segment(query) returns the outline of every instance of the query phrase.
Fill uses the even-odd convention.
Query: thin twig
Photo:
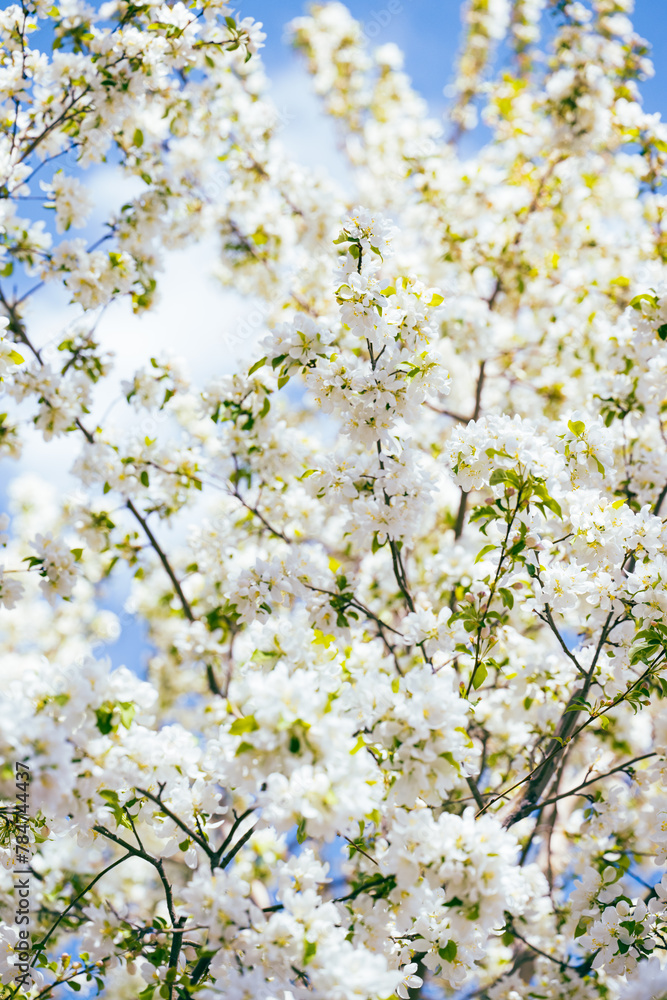
[[[64,918],[70,911],[104,875],[128,859],[133,853],[129,852],[125,856],[116,860],[95,876],[92,880],[70,903],[66,908],[58,917],[43,939],[34,947],[34,956],[31,964],[33,965],[58,926]]]
[[[657,756],[657,752],[650,752],[634,758],[621,764],[598,776],[582,782],[573,788],[545,800],[540,803],[541,808],[552,804],[560,800],[577,794],[580,790],[606,778],[615,773],[625,771],[634,764],[640,761]]]
[[[157,796],[147,790],[137,786],[136,791],[141,795],[151,800],[158,805],[163,812],[185,833],[196,843],[200,846],[209,857],[212,857],[215,853],[205,839],[192,831],[183,820],[164,803],[161,796],[164,785],[162,785],[160,792]]]
[[[545,617],[538,613],[539,617],[548,624],[551,630],[557,639],[563,651],[566,655],[574,664],[578,671],[586,678],[587,673],[567,646],[562,637],[553,619],[549,605],[545,603]]]

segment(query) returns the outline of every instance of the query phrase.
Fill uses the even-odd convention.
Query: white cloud
[[[293,62],[273,78],[270,95],[279,112],[279,119],[282,124],[279,137],[289,156],[305,166],[314,169],[323,168],[328,175],[336,179],[347,189],[351,189],[353,184],[352,175],[344,155],[341,151],[335,123],[322,113],[320,101],[313,92],[311,78],[299,63]]]

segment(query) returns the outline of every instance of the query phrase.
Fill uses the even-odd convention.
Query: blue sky
[[[368,34],[377,45],[392,40],[402,48],[406,56],[406,68],[416,87],[430,102],[434,110],[444,106],[443,88],[452,78],[452,69],[458,45],[460,29],[460,0],[398,0],[400,9],[395,13],[389,13],[389,0],[350,0],[346,5],[365,26]],[[667,117],[667,0],[636,0],[633,20],[638,32],[652,44],[652,54],[656,70],[655,77],[643,84],[646,111],[659,111]],[[284,26],[290,19],[303,13],[307,5],[301,0],[240,0],[239,12],[264,22],[267,38],[263,54],[270,74],[283,69],[294,57],[283,40]],[[397,5],[395,0],[391,5],[394,11]]]

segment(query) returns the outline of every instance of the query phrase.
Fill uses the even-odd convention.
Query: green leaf
[[[558,517],[562,519],[562,509],[557,501],[550,497],[548,497],[543,501],[543,505],[553,511]]]
[[[431,300],[428,304],[431,307],[436,307],[440,305],[444,300],[444,296],[438,293],[434,293]]]
[[[113,729],[112,723],[113,711],[113,707],[103,706],[95,710],[96,720],[97,720],[96,724],[98,729],[102,735],[108,735]]]
[[[118,794],[115,790],[103,789],[99,793],[101,798],[110,804],[116,810],[120,809]]]
[[[476,690],[482,685],[488,674],[487,669],[484,664],[480,663],[475,670],[472,681],[472,684],[475,690]]]
[[[454,768],[460,774],[461,769],[459,764],[454,757],[452,751],[445,751],[438,756],[443,759],[447,760]]]
[[[139,148],[143,145],[144,139],[143,133],[140,128],[136,128],[133,137],[133,145]]]
[[[443,961],[452,962],[456,958],[457,952],[457,946],[456,942],[450,939],[445,947],[438,949],[438,954]]]
[[[312,958],[315,956],[317,949],[317,942],[311,942],[305,939],[304,944],[304,952],[303,965],[307,966]]]
[[[34,556],[23,557],[25,558],[21,561],[28,561],[30,570],[36,566],[43,565],[44,560],[42,558]]]
[[[630,301],[629,305],[636,310],[641,311],[641,302],[645,300],[651,303],[654,307],[657,306],[658,301],[656,296],[646,293],[642,293],[633,297]]]
[[[143,486],[147,488],[149,487],[149,477],[147,471],[143,470],[140,475],[140,480]]]
[[[254,716],[255,715],[249,715],[234,721],[229,730],[231,735],[239,735],[251,732],[256,731],[260,728]]]
[[[579,437],[583,434],[585,430],[585,426],[584,422],[580,421],[568,421],[568,428],[575,436]]]
[[[564,711],[565,713],[574,712],[589,711],[590,713],[591,708],[590,704],[582,698],[583,699],[573,699],[568,707],[566,707]],[[552,738],[558,738],[557,736]]]
[[[306,821],[303,816],[300,820],[297,828],[296,837],[298,843],[301,844],[306,840]]]
[[[25,358],[16,351],[12,349],[9,355],[13,363],[18,364],[24,363]]]
[[[480,551],[477,555],[474,561],[476,563],[482,560],[486,554],[496,549],[496,544],[486,544]]]
[[[78,548],[70,550],[73,555],[74,555],[75,559],[77,562],[81,560],[83,552],[83,548]]]
[[[657,329],[657,334],[659,338],[663,341],[667,339],[667,324],[661,324]]]
[[[76,992],[80,991],[81,989],[81,984],[78,983],[74,981],[70,981],[66,984],[70,987],[69,988]]]
[[[501,596],[504,605],[510,609],[512,609],[514,604],[514,598],[512,593],[506,588],[499,588],[499,592]]]
[[[130,702],[125,702],[118,705],[120,712],[120,719],[121,723],[125,728],[129,729],[136,713],[136,707],[134,703]]]

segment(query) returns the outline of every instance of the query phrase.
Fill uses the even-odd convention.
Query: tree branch
[[[149,799],[158,805],[163,812],[185,833],[196,843],[202,848],[209,858],[213,857],[215,853],[205,839],[191,830],[184,821],[167,806],[163,801],[161,795],[163,784],[160,792],[157,796],[147,790],[137,786],[135,790],[141,795]]]
[[[455,539],[459,539],[463,533],[467,504],[469,493],[461,489],[461,497],[454,527]],[[481,408],[481,400],[485,376],[486,360],[481,360],[475,394],[475,404],[473,414],[471,420],[478,420]],[[499,280],[488,307],[492,308],[494,301],[500,286]]]
[[[44,948],[56,929],[64,918],[70,911],[104,875],[128,859],[133,853],[129,852],[125,856],[116,860],[95,876],[91,881],[70,903],[66,908],[58,917],[43,939],[35,946],[33,959],[31,963],[33,966],[37,959],[38,955]]]
[[[640,761],[657,756],[657,752],[651,752],[638,756],[599,775],[597,777],[586,780],[569,790],[542,801],[539,807],[545,807],[557,802],[562,799],[575,795],[582,789],[598,782],[618,772],[624,772],[634,764]]]
[[[546,622],[557,639],[563,651],[566,655],[574,664],[578,671],[585,677],[587,677],[587,673],[567,646],[562,637],[554,621],[548,604],[545,604],[545,615],[544,617],[538,613],[538,617],[542,620]]]

